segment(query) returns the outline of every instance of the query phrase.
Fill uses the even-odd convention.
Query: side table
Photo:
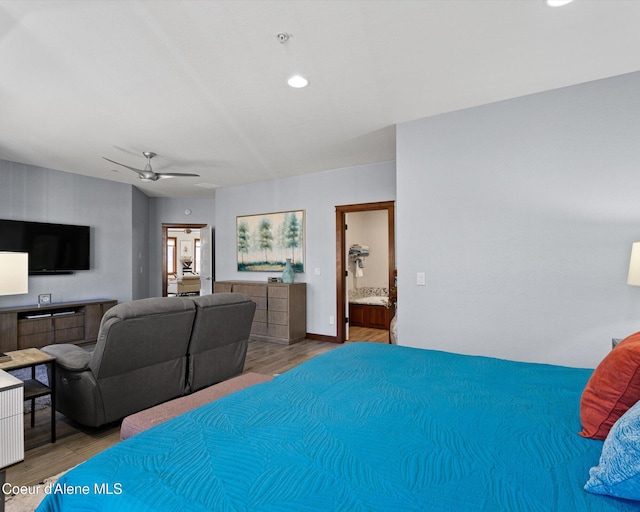
[[[31,368],[31,379],[24,380],[24,400],[31,400],[31,427],[34,427],[35,421],[35,398],[50,395],[51,399],[51,443],[55,443],[56,439],[55,406],[55,357],[49,355],[35,348],[29,348],[21,350],[7,352],[11,360],[0,363],[0,369],[5,371],[14,370],[25,368]],[[48,366],[49,369],[50,381],[48,385],[36,379],[36,367],[43,364]]]

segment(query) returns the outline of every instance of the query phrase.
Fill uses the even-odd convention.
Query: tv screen
[[[9,220],[0,220],[0,251],[25,252],[29,253],[29,274],[61,273],[82,270],[88,270],[90,266],[90,226],[69,225]]]

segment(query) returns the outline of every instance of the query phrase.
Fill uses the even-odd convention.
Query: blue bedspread
[[[354,343],[326,353],[268,382],[235,393],[135,436],[103,452],[64,475],[58,482],[57,493],[48,495],[38,511],[228,511],[536,511],[637,511],[640,504],[587,493],[583,488],[590,467],[597,464],[603,442],[580,438],[579,397],[592,370],[509,361],[380,344]]]

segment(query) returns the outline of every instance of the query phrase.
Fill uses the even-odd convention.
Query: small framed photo
[[[38,306],[42,306],[51,304],[51,294],[39,294],[38,297]]]

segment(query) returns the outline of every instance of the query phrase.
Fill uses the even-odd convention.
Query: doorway
[[[212,282],[211,243],[211,231],[207,224],[162,224],[162,296],[191,295],[197,295],[211,293]]]
[[[377,203],[370,203],[336,206],[336,270],[337,304],[336,320],[337,324],[336,342],[342,343],[349,339],[349,311],[350,307],[349,294],[350,285],[356,284],[353,273],[358,272],[358,279],[365,275],[370,248],[365,240],[351,240],[347,233],[349,215],[368,212],[386,212],[386,229],[386,248],[376,247],[377,251],[386,250],[386,274],[384,282],[389,298],[395,298],[395,235],[394,202],[379,202]],[[388,312],[390,321],[395,312],[393,302]],[[372,311],[377,315],[377,310],[373,307]]]

